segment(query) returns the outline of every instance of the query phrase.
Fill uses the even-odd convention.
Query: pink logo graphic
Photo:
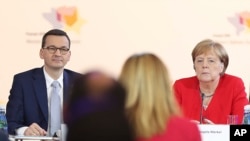
[[[54,9],[53,7],[50,12],[46,13],[43,14],[43,16],[53,27],[54,28],[62,29],[66,31],[73,31],[77,33],[80,33],[80,30],[82,26],[85,22],[79,15],[78,9],[75,7],[69,7],[64,6]]]

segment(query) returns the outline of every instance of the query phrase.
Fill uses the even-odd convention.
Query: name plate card
[[[230,141],[230,125],[220,125],[204,124],[200,124],[199,127],[201,133],[202,141]]]

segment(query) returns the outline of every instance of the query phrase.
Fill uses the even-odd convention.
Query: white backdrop
[[[0,39],[1,43],[0,48],[1,53],[0,58],[0,104],[5,105],[7,101],[14,74],[36,67],[41,67],[44,61],[39,58],[39,51],[41,44],[42,34],[53,27],[60,28],[68,32],[73,41],[71,48],[72,52],[72,58],[66,67],[79,72],[83,72],[95,68],[102,69],[109,72],[115,76],[119,74],[122,65],[126,58],[134,53],[147,52],[153,52],[163,59],[170,70],[173,80],[183,77],[194,75],[194,73],[191,57],[191,52],[196,43],[205,38],[210,38],[221,42],[226,48],[230,57],[230,61],[227,73],[241,77],[245,83],[247,93],[249,93],[250,55],[250,0],[209,0],[116,0],[45,0],[41,1],[25,0],[20,1],[12,0],[1,0],[0,16],[1,20],[0,29]],[[75,12],[75,16],[71,15]]]

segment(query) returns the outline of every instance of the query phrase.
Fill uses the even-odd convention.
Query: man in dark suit
[[[56,80],[60,83],[60,88],[59,95],[61,103],[61,107],[63,107],[63,102],[65,102],[68,96],[71,85],[76,78],[80,76],[80,73],[75,72],[64,68],[67,63],[70,59],[71,54],[70,47],[70,39],[65,31],[57,29],[52,29],[44,34],[42,41],[42,45],[40,51],[40,58],[44,60],[44,65],[39,68],[35,68],[15,75],[13,80],[12,87],[10,90],[9,100],[7,104],[6,113],[8,124],[8,128],[9,134],[13,135],[17,134],[20,135],[35,136],[54,135],[49,133],[50,129],[50,114],[50,106],[51,108],[50,101],[52,88],[51,83]]]

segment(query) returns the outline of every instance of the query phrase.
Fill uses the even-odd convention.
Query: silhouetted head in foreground
[[[67,141],[75,141],[77,140],[84,141],[132,141],[133,137],[131,129],[124,112],[124,108],[126,93],[125,89],[114,79],[110,76],[106,74],[99,71],[93,71],[82,75],[82,77],[75,81],[70,98],[65,108],[64,117],[65,121],[68,126],[68,130]]]

